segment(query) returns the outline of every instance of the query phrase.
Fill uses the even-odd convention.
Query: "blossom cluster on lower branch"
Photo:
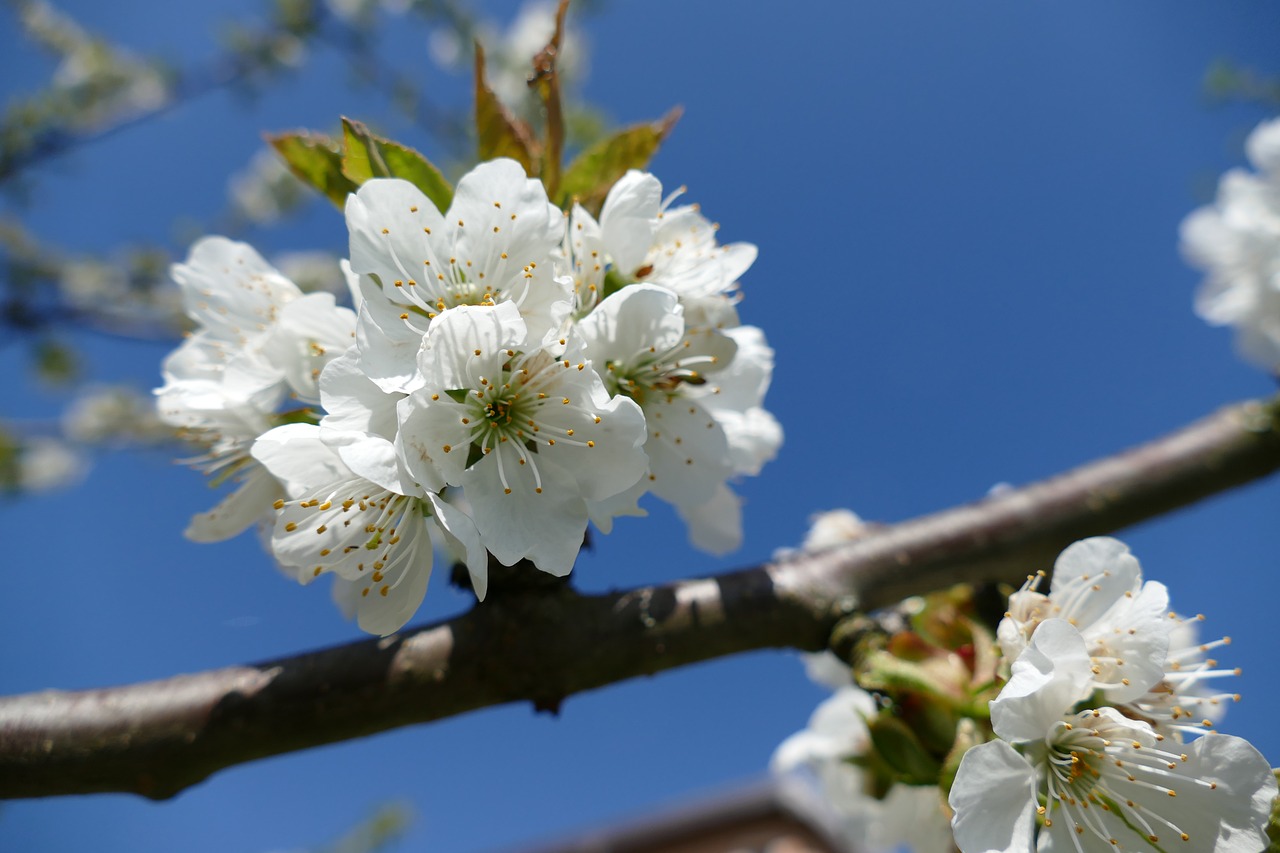
[[[1210,853],[1258,853],[1268,848],[1267,828],[1278,784],[1265,758],[1246,741],[1214,730],[1227,705],[1240,698],[1214,686],[1239,671],[1221,667],[1210,655],[1230,640],[1199,641],[1199,617],[1186,619],[1171,611],[1165,586],[1142,578],[1140,565],[1122,542],[1100,536],[1074,543],[1057,559],[1048,592],[1039,573],[1010,597],[1007,611],[994,632],[980,623],[968,588],[936,594],[903,607],[904,627],[860,640],[853,672],[822,657],[810,670],[839,690],[816,711],[808,728],[780,745],[773,761],[776,771],[806,770],[817,782],[856,847],[876,853],[907,845],[918,853],[943,853],[955,845],[962,853],[1021,853],[1025,851],[1192,851]]]
[[[676,205],[653,175],[632,170],[615,183],[597,218],[577,204],[562,212],[515,161],[499,159],[479,165],[459,181],[447,212],[404,179],[373,179],[348,196],[349,261],[343,261],[354,309],[338,306],[330,294],[305,294],[246,245],[217,237],[202,239],[173,271],[197,331],[164,361],[165,385],[157,391],[160,415],[203,447],[193,463],[216,479],[240,483],[215,509],[194,519],[187,534],[200,541],[227,539],[266,517],[277,563],[303,583],[325,574],[337,576],[335,595],[367,631],[385,635],[403,626],[422,601],[436,547],[467,565],[477,597],[485,596],[489,554],[507,566],[523,559],[556,576],[570,572],[590,521],[607,534],[617,516],[645,514],[636,502],[649,491],[677,507],[695,545],[717,554],[741,542],[741,507],[729,481],[759,472],[781,444],[781,428],[763,406],[774,358],[760,330],[737,321],[738,279],[755,259],[753,245],[717,243],[714,226],[694,205]]]

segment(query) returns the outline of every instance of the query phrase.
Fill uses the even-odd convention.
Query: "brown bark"
[[[13,798],[119,790],[164,799],[224,768],[251,760],[520,700],[551,710],[573,693],[703,660],[765,647],[822,648],[840,618],[962,581],[1019,581],[1077,538],[1116,530],[1270,474],[1280,467],[1280,404],[1251,402],[1232,406],[1161,439],[1006,494],[882,528],[846,546],[715,576],[594,596],[583,596],[566,587],[533,589],[498,595],[464,615],[380,640],[372,639],[288,658],[118,687],[74,692],[48,691],[0,699],[0,796]]]

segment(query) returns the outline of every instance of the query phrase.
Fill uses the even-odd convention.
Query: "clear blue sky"
[[[722,3],[613,2],[585,23],[594,49],[588,95],[622,122],[652,118],[679,102],[687,113],[653,168],[669,187],[685,183],[725,239],[756,242],[761,257],[744,279],[743,320],[766,329],[779,363],[768,404],[788,432],[780,458],[744,486],[747,537],[742,551],[720,561],[693,553],[674,514],[656,504],[648,521],[625,520],[578,564],[579,587],[596,590],[716,571],[756,561],[802,537],[811,512],[844,505],[873,520],[894,521],[980,497],[996,482],[1024,483],[1163,433],[1229,402],[1274,391],[1274,383],[1233,356],[1228,332],[1207,328],[1190,309],[1199,275],[1178,258],[1176,228],[1225,168],[1242,163],[1242,136],[1268,114],[1256,105],[1207,108],[1199,90],[1206,67],[1220,56],[1276,73],[1280,5],[1260,0],[1233,3],[855,2]],[[516,705],[229,770],[164,804],[111,795],[17,803],[0,808],[0,849],[19,851],[266,851],[332,839],[382,802],[405,798],[420,815],[406,849],[480,852],[626,816],[762,774],[773,746],[804,723],[823,691],[807,683],[794,655],[779,651],[710,663],[569,699],[558,720]],[[216,547],[187,544],[180,534],[190,514],[212,503],[200,478],[158,454],[105,455],[79,490],[0,506],[7,593],[0,599],[0,692],[101,686],[271,657],[359,637],[318,586],[302,590],[281,579],[251,535]],[[20,215],[40,238],[89,251],[166,236],[175,217],[211,217],[222,205],[225,178],[250,156],[263,129],[331,126],[339,113],[362,118],[379,99],[349,87],[339,62],[323,52],[296,77],[249,104],[219,93],[41,169],[34,202]],[[1224,729],[1247,737],[1280,764],[1273,611],[1280,556],[1280,482],[1270,480],[1124,534],[1151,577],[1169,585],[1175,608],[1208,615],[1206,630],[1235,638],[1223,660],[1246,668]],[[77,1],[65,7],[124,44],[180,60],[210,54],[215,26],[254,7],[252,0],[200,4]],[[163,347],[83,337],[92,378],[155,386]],[[320,204],[302,223],[254,236],[265,252],[346,245],[341,217]],[[15,347],[0,348],[8,415],[39,417],[57,412],[58,399],[31,385]],[[35,84],[50,66],[0,27],[0,84],[11,94]],[[436,578],[420,616],[435,619],[464,608],[467,600]],[[420,42],[392,41],[387,57],[426,68]],[[442,100],[465,102],[465,78],[435,78]],[[431,152],[409,127],[387,127]]]

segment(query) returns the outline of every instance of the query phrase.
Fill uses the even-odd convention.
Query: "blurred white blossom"
[[[294,282],[303,293],[323,292],[331,294],[344,302],[351,302],[352,296],[348,281],[342,270],[340,259],[331,253],[317,250],[280,253],[272,257],[272,263],[285,277]]]
[[[282,158],[272,148],[262,148],[255,153],[245,168],[231,176],[228,183],[228,194],[233,215],[251,223],[261,225],[276,222],[286,214],[314,198],[314,194],[290,173]]]
[[[72,440],[88,445],[117,444],[152,444],[175,439],[174,429],[160,420],[152,397],[127,386],[98,386],[88,388],[76,397],[63,413],[62,426],[64,434]]]
[[[894,784],[883,797],[876,797],[870,789],[871,779],[856,763],[872,749],[866,720],[877,712],[875,698],[853,685],[842,687],[818,706],[805,729],[789,737],[776,750],[770,763],[774,774],[798,774],[808,779],[818,790],[844,840],[861,853],[889,853],[905,846],[915,853],[948,853],[951,849],[951,835],[938,787]]]
[[[58,439],[44,436],[36,436],[25,441],[18,454],[17,488],[35,493],[52,491],[72,486],[82,478],[88,467],[88,461],[85,456],[70,445]]]
[[[1244,359],[1275,374],[1280,374],[1280,118],[1258,125],[1246,142],[1246,152],[1256,172],[1235,168],[1221,177],[1215,203],[1192,212],[1181,226],[1182,250],[1189,261],[1207,273],[1196,299],[1196,313],[1213,325],[1235,326],[1237,347]]]

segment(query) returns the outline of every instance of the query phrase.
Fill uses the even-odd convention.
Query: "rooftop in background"
[[[599,829],[590,830],[532,847],[510,848],[502,853],[683,853],[855,853],[842,843],[824,806],[813,790],[797,779],[770,780],[684,802]]]

